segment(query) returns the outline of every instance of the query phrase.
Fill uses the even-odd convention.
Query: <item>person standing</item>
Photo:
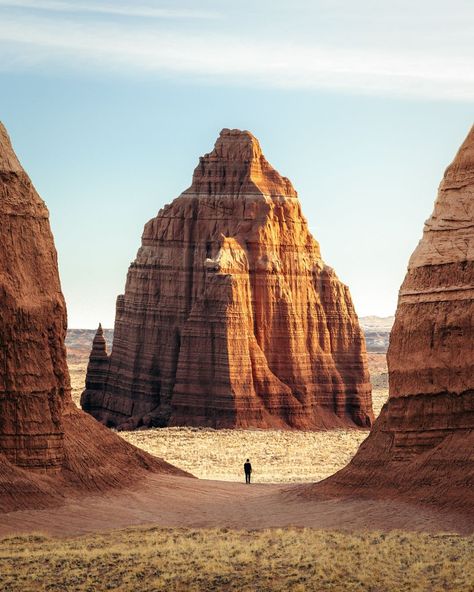
[[[251,480],[252,467],[250,462],[248,458],[244,464],[244,470],[245,474],[246,484],[250,484]]]

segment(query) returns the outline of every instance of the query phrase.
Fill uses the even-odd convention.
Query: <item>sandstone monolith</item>
[[[56,253],[50,228],[48,211],[16,157],[4,126],[0,122],[0,512],[29,507],[39,507],[60,501],[69,493],[96,492],[133,483],[148,472],[174,472],[178,470],[128,444],[76,407],[72,401],[64,342],[66,331],[66,308],[60,285]]]
[[[369,435],[350,464],[334,476],[314,488],[313,492],[405,499],[410,501],[430,503],[450,509],[461,509],[472,514],[474,510],[474,128],[472,128],[452,163],[445,172],[431,217],[426,222],[422,238],[410,259],[406,276],[400,290],[395,322],[391,334],[388,355],[389,381],[389,398]]]
[[[311,236],[293,185],[267,162],[255,137],[247,131],[223,129],[213,151],[200,159],[190,187],[145,225],[141,247],[129,270],[124,294],[117,298],[114,340],[107,373],[99,385],[98,377],[103,375],[104,360],[92,349],[86,388],[82,396],[82,408],[107,425],[129,430],[140,426],[186,425],[219,428],[239,427],[321,429],[349,426],[369,427],[373,419],[364,340],[348,289],[322,260],[318,242]]]

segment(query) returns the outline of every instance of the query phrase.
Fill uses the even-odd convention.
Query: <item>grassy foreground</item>
[[[301,591],[316,590],[382,592],[460,591],[467,592],[474,589],[474,563],[472,559],[474,536],[464,538],[454,535],[433,535],[394,532],[387,534],[373,532],[353,534],[307,529],[281,529],[254,531],[142,528],[64,539],[54,539],[41,536],[10,537],[0,541],[0,589],[4,592],[56,591],[99,592],[104,590],[145,592],[166,590],[171,591]]]

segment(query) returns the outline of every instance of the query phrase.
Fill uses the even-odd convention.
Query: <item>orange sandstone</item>
[[[348,289],[321,258],[319,245],[310,233],[292,182],[278,173],[266,160],[256,139],[249,131],[223,129],[212,152],[199,159],[191,186],[145,225],[141,247],[128,273],[124,295],[118,296],[113,346],[105,377],[103,352],[92,351],[82,407],[107,425],[129,430],[141,426],[192,425],[218,428],[237,427],[324,429],[346,426],[370,427],[373,418],[365,343]]]

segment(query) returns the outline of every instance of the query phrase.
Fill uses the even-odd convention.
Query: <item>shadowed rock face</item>
[[[388,355],[390,396],[371,433],[349,465],[315,489],[323,493],[357,493],[372,496],[396,496],[474,512],[474,128],[472,128],[454,160],[445,173],[432,214],[425,226],[423,236],[409,261],[407,274],[400,290],[396,318],[391,334]]]
[[[49,225],[47,208],[36,192],[13,152],[5,128],[0,125],[0,217],[0,397],[0,451],[17,466],[54,470],[64,463],[64,432],[60,420],[69,384],[68,373],[62,340],[66,329],[66,313],[57,270],[57,260]]]
[[[344,426],[370,426],[373,416],[364,342],[348,289],[321,259],[319,245],[310,234],[295,191],[289,180],[281,176],[266,160],[255,137],[245,131],[223,129],[213,151],[200,159],[190,188],[146,224],[136,259],[130,266],[124,295],[118,297],[113,345],[107,376],[98,384],[104,368],[103,351],[92,350],[82,408],[108,425],[130,430],[139,426],[191,425],[198,426],[323,429]]]
[[[50,228],[47,209],[15,155],[5,128],[0,122],[0,511],[56,503],[67,491],[97,491],[130,483],[147,470],[173,471],[172,467],[130,446],[74,406],[72,402],[64,342],[66,331],[66,310],[59,279],[56,253]]]

